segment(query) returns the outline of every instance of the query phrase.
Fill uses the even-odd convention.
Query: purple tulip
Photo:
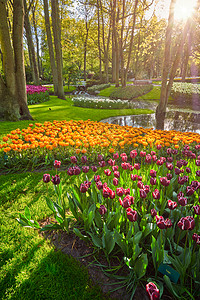
[[[105,215],[107,211],[106,207],[104,205],[100,205],[99,211],[100,215]]]
[[[170,210],[174,210],[177,206],[177,203],[171,200],[168,200],[168,207]]]
[[[120,197],[124,195],[124,189],[121,187],[117,188],[116,189],[116,194]]]
[[[50,180],[50,174],[44,174],[43,177],[43,182],[46,183],[50,182],[51,178]]]
[[[61,164],[61,162],[57,160],[55,160],[54,163],[54,167],[56,168],[60,168]]]
[[[183,230],[193,230],[195,226],[195,221],[193,217],[189,216],[185,217],[182,217],[178,223],[179,224],[177,224],[180,229]]]
[[[115,176],[113,179],[113,185],[115,186],[119,185],[117,184],[119,183],[117,178]]]
[[[194,212],[196,215],[200,215],[200,205],[197,205],[192,208],[194,208]]]
[[[83,156],[81,157],[81,161],[84,165],[87,161],[87,157],[86,156]]]
[[[106,162],[105,161],[99,161],[99,166],[103,168],[104,166],[105,168]]]
[[[105,169],[107,170],[104,170],[104,172],[106,176],[110,176],[111,175],[111,171],[109,169]]]
[[[89,166],[84,166],[83,165],[82,170],[84,173],[88,173],[89,169]]]
[[[54,185],[58,185],[60,183],[60,179],[59,175],[55,175],[54,177],[53,175],[51,180]]]
[[[129,208],[126,209],[127,217],[129,220],[129,221],[134,222],[137,220],[137,211],[134,210],[129,207]]]
[[[165,177],[161,177],[160,179],[160,183],[164,186],[166,187],[167,186],[170,184],[170,180],[169,180]]]
[[[137,154],[137,151],[136,150],[132,150],[130,153],[130,155],[131,159],[132,159],[136,158]]]
[[[77,158],[75,156],[71,156],[70,159],[71,159],[71,163],[72,163],[76,164],[77,162]]]
[[[156,171],[151,169],[150,172],[150,176],[152,177],[156,177],[157,174]]]
[[[153,208],[152,210],[151,208],[151,216],[154,217],[157,215],[157,211]]]
[[[119,154],[117,153],[113,153],[113,157],[114,159],[118,159],[119,158]]]
[[[160,193],[158,189],[155,189],[152,193],[153,198],[157,200],[161,199],[160,198]]]
[[[121,177],[120,176],[120,172],[118,171],[114,171],[114,176],[117,178]]]
[[[152,185],[156,185],[157,179],[152,177],[150,179],[150,184]]]
[[[97,167],[95,166],[91,166],[92,171],[95,172],[97,171]]]

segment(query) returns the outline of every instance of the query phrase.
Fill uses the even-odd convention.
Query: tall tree
[[[23,0],[17,0],[13,1],[12,24],[12,34],[11,36],[8,23],[7,12],[7,1],[3,0],[0,0],[0,45],[3,56],[3,64],[4,80],[0,75],[0,118],[4,120],[9,120],[16,121],[22,119],[32,119],[32,117],[27,106],[26,83],[24,62],[23,41],[24,15],[24,9]]]
[[[51,0],[52,12],[52,22],[54,41],[55,51],[56,61],[57,71],[58,81],[58,85],[57,96],[62,99],[65,99],[63,84],[63,66],[62,57],[61,38],[61,26],[59,12],[59,5],[58,0]]]
[[[166,31],[165,49],[164,58],[161,91],[160,100],[159,104],[156,109],[156,119],[157,123],[156,125],[157,129],[163,129],[164,119],[165,117],[168,100],[171,90],[176,73],[180,60],[184,45],[188,34],[191,28],[192,23],[190,19],[187,20],[184,27],[179,40],[175,49],[174,48],[175,55],[171,55],[172,51],[171,46],[172,32],[174,20],[174,7],[176,0],[171,0],[169,12],[168,25]]]
[[[48,0],[43,0],[44,6],[45,25],[46,28],[47,40],[49,52],[50,61],[52,74],[53,80],[54,90],[54,94],[57,95],[58,95],[58,78],[56,65],[55,61],[53,44],[51,30],[49,14],[49,9]]]
[[[29,18],[30,6],[28,9],[26,0],[24,0],[24,9],[25,13],[24,20],[24,24],[26,33],[26,37],[28,46],[29,56],[30,64],[32,71],[33,81],[35,85],[39,85],[40,84],[39,77],[39,73],[37,61],[35,52],[35,48],[33,40],[31,26]]]

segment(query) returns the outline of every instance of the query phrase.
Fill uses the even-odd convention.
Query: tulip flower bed
[[[199,221],[200,211],[200,184],[199,180],[200,174],[200,144],[193,140],[190,145],[184,143],[186,139],[181,140],[182,146],[179,150],[176,143],[171,147],[166,147],[166,132],[159,132],[161,144],[151,142],[151,149],[148,143],[144,145],[142,150],[138,148],[133,150],[119,153],[114,151],[109,159],[105,152],[96,156],[96,164],[90,165],[89,156],[83,155],[79,156],[75,153],[70,158],[71,164],[67,170],[68,177],[66,181],[62,183],[62,176],[57,174],[62,162],[54,160],[54,166],[57,175],[43,174],[43,181],[47,189],[46,203],[52,212],[52,223],[41,228],[38,222],[31,220],[31,215],[27,206],[24,215],[20,214],[18,221],[21,225],[35,228],[42,231],[51,230],[72,230],[80,238],[93,243],[94,247],[103,253],[109,262],[113,256],[123,257],[123,261],[119,261],[119,267],[126,263],[128,269],[127,276],[123,282],[123,286],[127,283],[128,291],[132,293],[129,299],[133,299],[136,287],[140,284],[146,284],[146,289],[150,299],[159,299],[167,289],[174,299],[200,299],[200,225]],[[53,184],[55,191],[55,198],[48,197],[48,186]],[[143,129],[143,134],[140,139],[151,132]],[[69,207],[69,213],[65,212]]]
[[[0,146],[0,168],[11,171],[12,167],[15,170],[25,168],[33,169],[45,165],[51,165],[55,159],[62,160],[63,165],[68,165],[70,161],[69,157],[77,153],[79,160],[81,155],[87,153],[88,159],[90,165],[95,162],[98,153],[103,154],[106,159],[111,157],[111,154],[117,151],[121,154],[124,150],[128,153],[131,149],[136,148],[140,151],[145,148],[148,151],[154,150],[159,143],[164,149],[168,147],[179,149],[180,154],[184,144],[194,145],[200,143],[200,135],[196,133],[186,133],[174,131],[165,131],[140,128],[134,128],[130,126],[121,126],[117,125],[91,121],[58,121],[30,124],[28,128],[22,129],[18,128],[3,138],[3,142]]]
[[[26,87],[27,95],[27,99],[28,105],[30,105],[47,101],[49,100],[49,95],[48,88],[41,86],[27,85]]]

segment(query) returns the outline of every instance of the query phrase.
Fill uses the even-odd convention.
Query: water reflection
[[[200,134],[200,114],[198,113],[192,113],[176,111],[168,111],[165,118],[164,123],[164,130],[173,130],[185,132],[195,132]],[[102,120],[101,122],[113,124],[117,124],[122,126],[126,126],[150,128],[156,129],[156,119],[155,114],[147,114],[143,115],[132,115],[128,116],[112,117]],[[159,120],[162,121],[164,120]]]

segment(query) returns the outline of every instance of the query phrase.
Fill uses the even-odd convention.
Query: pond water
[[[173,130],[185,132],[195,132],[200,134],[200,113],[198,112],[189,112],[181,111],[171,110],[166,113],[166,117],[164,121],[164,130]],[[101,120],[101,122],[112,124],[117,124],[123,126],[141,127],[146,128],[151,128],[155,129],[156,127],[156,120],[155,113],[151,114],[137,115],[122,116],[116,117],[111,117],[107,119]]]

